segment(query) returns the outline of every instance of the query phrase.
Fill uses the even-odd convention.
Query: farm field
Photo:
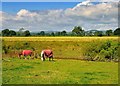
[[[3,84],[118,84],[118,63],[112,62],[95,62],[87,61],[75,60],[71,60],[55,59],[54,61],[50,61],[46,60],[47,61],[43,62],[39,59],[30,60],[26,60],[15,58],[17,59],[9,58],[11,59],[6,59],[6,61],[3,61],[3,65],[2,63],[3,69],[3,75],[2,73],[3,79]]]
[[[100,40],[118,40],[118,37],[3,37],[1,38],[5,41],[87,41]]]
[[[5,84],[118,84],[118,62],[113,62],[118,60],[118,56],[118,50],[117,50],[120,44],[118,42],[118,37],[3,37],[2,40],[2,58],[4,59],[2,62],[2,83]],[[32,49],[36,53],[37,59],[32,59],[26,60],[17,58],[18,53],[19,51],[25,49]],[[47,48],[49,48],[53,50],[54,56],[55,61],[51,61],[45,60],[47,61],[41,62],[39,54],[42,52],[40,51]],[[96,57],[98,60],[94,60]]]

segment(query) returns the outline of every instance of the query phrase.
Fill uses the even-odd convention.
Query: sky
[[[0,27],[2,27],[2,29],[6,29],[6,28],[17,31],[21,28],[32,31],[32,32],[45,31],[64,31],[62,30],[70,31],[72,30],[74,26],[80,26],[85,30],[106,30],[110,29],[115,30],[118,26],[118,3],[116,2],[105,2],[105,3],[101,1],[102,2],[94,2],[93,4],[92,0],[81,0],[81,2],[2,2],[2,10],[0,10],[0,17],[2,24]]]
[[[31,10],[31,11],[34,10],[51,10],[62,9],[66,9],[71,7],[71,8],[75,6],[75,5],[79,3],[77,2],[70,2],[72,3],[68,2],[70,3],[66,2],[38,2],[40,3],[36,2],[6,2],[2,3],[2,8],[4,9],[1,9],[5,12],[10,13],[16,13],[20,10],[22,9]]]

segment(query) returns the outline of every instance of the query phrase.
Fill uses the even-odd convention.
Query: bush
[[[102,45],[99,44],[95,45],[97,44],[90,45],[87,49],[85,53],[87,54],[85,54],[88,60],[89,59],[91,58],[91,60],[98,61],[109,61],[113,60],[114,61],[118,61],[118,53],[117,55],[118,51],[118,48],[119,44],[117,43],[115,43],[111,41],[105,41],[107,42],[100,44]]]

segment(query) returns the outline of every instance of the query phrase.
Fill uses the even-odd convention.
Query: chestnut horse
[[[22,59],[21,58],[21,55],[25,57],[27,56],[30,56],[30,58],[33,54],[32,50],[24,50],[18,54],[18,58]],[[27,58],[25,58],[25,59],[26,59]]]
[[[49,62],[52,57],[52,61],[53,59],[53,54],[52,50],[48,49],[45,50],[42,50],[41,55],[41,60],[44,61],[46,56],[47,57],[49,58]]]

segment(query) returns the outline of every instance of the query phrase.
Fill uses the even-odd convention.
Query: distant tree
[[[61,32],[56,32],[55,35],[57,36],[61,36]]]
[[[99,37],[103,36],[103,32],[101,31],[97,31],[93,34],[95,34],[95,36],[101,36]]]
[[[2,30],[2,36],[9,36],[9,29],[4,29],[6,30]]]
[[[67,34],[67,32],[65,30],[61,32],[62,37],[63,36],[66,36]]]
[[[44,37],[45,36],[51,36],[51,33],[45,33]]]
[[[9,36],[16,36],[16,32],[12,30],[9,31]]]
[[[118,28],[114,31],[114,35],[116,35],[120,36],[120,28]]]
[[[112,30],[106,30],[106,35],[109,36],[113,35],[113,34]]]
[[[16,36],[20,36],[20,32],[16,32]]]
[[[42,36],[45,36],[45,32],[43,31],[42,30],[39,34]]]
[[[51,36],[55,36],[55,33],[53,32],[52,31]]]
[[[20,28],[19,30],[21,33],[24,29],[25,28]]]
[[[18,32],[17,33],[18,36],[23,36],[24,30],[23,32],[24,28],[20,28]]]
[[[0,32],[0,36],[2,36],[2,32]]]
[[[23,32],[23,35],[26,36],[30,36],[30,32],[31,31],[27,30]]]
[[[85,35],[84,29],[83,31],[82,28],[83,27],[77,26],[76,25],[72,31],[74,33],[77,35],[78,35],[82,36]]]

